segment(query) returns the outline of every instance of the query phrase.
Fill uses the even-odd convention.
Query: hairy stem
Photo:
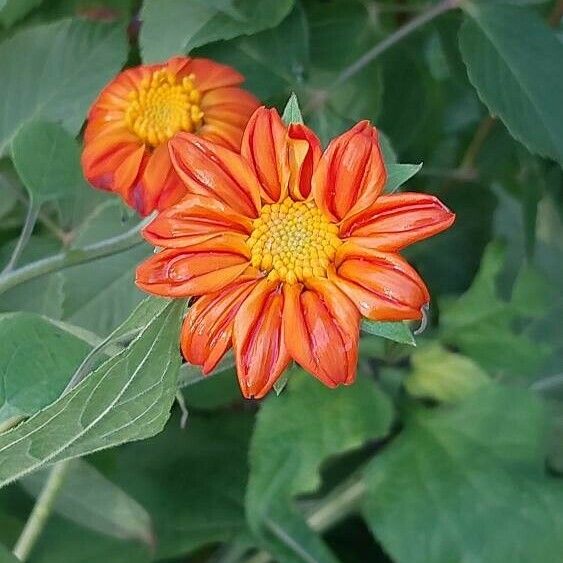
[[[21,231],[20,236],[13,251],[11,256],[2,273],[4,274],[12,271],[20,258],[33,232],[39,213],[40,209],[39,205],[30,200],[24,224]]]
[[[65,478],[69,465],[69,460],[64,460],[54,465],[47,480],[44,485],[20,536],[18,539],[13,551],[14,555],[21,561],[26,561],[30,554],[46,524],[52,511],[55,500]]]
[[[18,285],[31,280],[69,267],[91,262],[104,257],[126,251],[142,243],[140,232],[145,223],[143,222],[123,234],[98,242],[88,245],[80,249],[72,249],[37,261],[12,271],[0,275],[0,294]]]

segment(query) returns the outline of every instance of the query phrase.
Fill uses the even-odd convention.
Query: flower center
[[[335,251],[343,243],[338,237],[338,227],[327,219],[313,202],[296,202],[287,197],[281,204],[264,205],[260,217],[254,220],[252,233],[246,242],[251,251],[252,265],[267,273],[270,280],[280,280],[292,283],[311,277],[327,277],[326,269],[335,256]]]
[[[193,74],[180,79],[166,69],[161,69],[153,73],[151,77],[145,78],[137,89],[129,94],[129,104],[125,113],[125,121],[130,130],[138,136],[143,142],[156,146],[171,138],[179,131],[193,132],[202,125],[203,113],[199,105],[201,94],[195,87]]]

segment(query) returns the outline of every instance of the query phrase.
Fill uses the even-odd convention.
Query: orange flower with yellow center
[[[234,348],[239,381],[244,397],[264,397],[293,359],[330,388],[355,380],[360,317],[381,321],[418,320],[430,298],[426,286],[414,269],[397,253],[404,247],[449,228],[455,216],[434,196],[412,193],[381,195],[387,178],[375,128],[365,121],[331,142],[323,154],[317,136],[303,124],[285,126],[275,110],[259,108],[246,127],[240,155],[188,133],[180,133],[169,143],[173,165],[189,192],[183,200],[162,213],[144,229],[144,238],[162,250],[137,267],[137,285],[146,292],[169,297],[198,297],[184,320],[180,346],[186,359],[210,373],[230,347]]]
[[[254,96],[239,87],[244,78],[232,68],[206,59],[181,57],[176,57],[163,64],[141,66],[124,71],[105,87],[91,107],[85,132],[82,162],[84,173],[89,182],[97,188],[116,192],[142,215],[146,215],[156,209],[164,209],[177,202],[188,192],[173,169],[168,150],[168,141],[180,132],[189,132],[236,151],[240,149],[244,129],[250,117],[258,106],[258,102]]]

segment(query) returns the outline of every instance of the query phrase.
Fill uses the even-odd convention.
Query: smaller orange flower
[[[248,121],[240,155],[188,133],[178,134],[170,143],[171,160],[179,176],[186,184],[188,195],[161,214],[144,229],[144,238],[162,250],[138,266],[136,284],[146,292],[169,297],[198,297],[184,320],[180,344],[185,359],[210,373],[230,347],[234,347],[239,383],[245,397],[264,397],[293,359],[329,387],[352,383],[356,376],[360,317],[381,321],[419,320],[430,296],[419,274],[398,254],[405,247],[449,228],[456,216],[432,195],[412,193],[382,195],[387,177],[375,127],[364,121],[332,141],[323,153],[317,136],[303,124],[284,125],[276,111],[260,107]]]
[[[90,109],[84,140],[82,163],[85,176],[93,186],[118,193],[129,206],[133,207],[143,216],[156,209],[162,210],[179,201],[188,191],[172,167],[167,143],[177,132],[189,132],[235,151],[239,151],[245,126],[258,104],[257,98],[239,87],[244,78],[231,67],[201,58],[176,57],[163,64],[145,65],[125,70],[104,88]]]

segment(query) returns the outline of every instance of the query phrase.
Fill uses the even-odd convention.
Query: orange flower
[[[85,145],[82,157],[83,170],[88,181],[97,188],[116,192],[142,215],[146,215],[156,209],[162,210],[179,201],[186,192],[186,188],[172,168],[167,143],[178,131],[190,132],[233,150],[239,151],[245,125],[259,103],[253,95],[238,87],[243,81],[243,77],[230,67],[202,58],[174,57],[164,64],[144,65],[124,71],[105,87],[91,107],[84,136]]]
[[[304,125],[293,124],[286,128],[275,110],[260,108],[251,118],[245,132],[240,155],[188,133],[180,133],[170,142],[171,161],[190,193],[179,203],[163,212],[143,230],[146,240],[163,249],[138,267],[136,285],[152,294],[173,297],[198,296],[185,318],[180,344],[185,358],[210,373],[230,347],[234,347],[239,383],[245,397],[263,397],[293,359],[329,387],[353,382],[356,372],[360,317],[381,321],[418,319],[429,298],[425,283],[398,253],[404,247],[449,228],[455,217],[437,198],[424,194],[408,193],[381,195],[387,178],[375,128],[363,121],[331,142],[323,154],[316,135]]]

